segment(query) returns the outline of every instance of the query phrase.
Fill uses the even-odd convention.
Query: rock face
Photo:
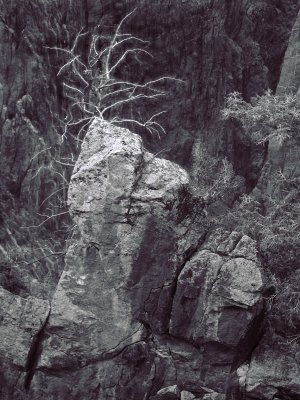
[[[298,335],[292,332],[286,332],[272,320],[272,310],[266,330],[249,360],[237,369],[236,376],[240,386],[240,391],[230,394],[238,398],[242,396],[246,399],[298,399],[300,392],[299,367],[300,363],[299,356],[300,348]],[[256,192],[263,195],[273,193],[273,196],[282,195],[276,191],[276,175],[279,170],[286,175],[292,177],[297,181],[299,177],[299,146],[294,144],[280,143],[276,138],[272,138],[269,144],[268,157],[262,173],[262,178],[258,183]],[[282,96],[289,94],[295,94],[299,88],[299,45],[300,13],[297,18],[292,31],[282,67],[279,83],[275,94]],[[297,285],[299,281],[297,275],[297,267],[295,263],[292,281]],[[294,306],[290,305],[285,309],[287,314],[292,312]],[[298,325],[296,321],[292,328],[297,330]],[[292,286],[288,291],[293,292]],[[294,311],[297,313],[297,306]]]
[[[1,306],[0,317],[1,324],[0,327],[0,335],[1,339],[0,348],[0,377],[1,383],[0,392],[1,398],[5,399],[13,396],[14,391],[20,385],[23,393],[31,378],[31,371],[35,368],[36,356],[39,351],[39,337],[50,313],[50,306],[48,301],[42,300],[32,297],[24,298],[14,295],[7,291],[1,288],[0,293]]]
[[[222,392],[226,391],[227,379],[233,364],[238,356],[237,350],[241,340],[245,340],[255,317],[259,316],[262,311],[261,295],[262,285],[262,278],[257,263],[253,242],[247,237],[240,237],[234,232],[230,234],[224,233],[218,237],[217,232],[203,247],[208,249],[201,250],[185,265],[178,278],[177,288],[173,302],[170,326],[170,334],[186,340],[204,349],[202,377],[207,385]],[[243,351],[251,351],[251,344],[245,342]],[[259,333],[253,333],[252,340],[255,340],[254,335]],[[247,244],[251,245],[250,252]],[[242,358],[242,351],[239,349]]]
[[[0,397],[4,400],[89,400],[193,399],[210,400],[270,399],[293,400],[299,398],[299,346],[297,338],[290,338],[292,344],[264,324],[266,309],[263,290],[263,278],[254,241],[235,232],[211,231],[205,220],[202,204],[191,208],[189,175],[178,163],[198,175],[198,154],[209,152],[212,157],[229,158],[237,173],[245,178],[247,191],[255,186],[265,160],[265,150],[244,142],[237,127],[223,125],[219,113],[227,93],[237,89],[247,99],[277,85],[282,60],[299,7],[298,0],[256,1],[174,1],[170,2],[125,0],[116,2],[87,0],[83,1],[13,0],[9,2],[1,1],[0,122],[0,257]],[[122,77],[138,76],[141,82],[167,74],[182,79],[185,83],[166,88],[164,103],[158,103],[159,111],[166,110],[161,120],[169,134],[161,140],[143,136],[148,149],[143,148],[141,136],[96,120],[85,139],[71,179],[68,202],[73,222],[65,218],[65,196],[71,172],[69,166],[79,156],[77,142],[60,140],[60,119],[70,104],[56,75],[64,59],[52,47],[69,48],[80,27],[92,30],[99,25],[110,32],[125,14],[137,7],[127,27],[128,31],[148,41],[153,57],[139,74],[136,60],[132,60],[119,72]],[[297,64],[297,20],[283,66],[280,86],[295,85],[289,81]],[[139,113],[153,112],[152,105],[141,104]],[[69,238],[65,269],[63,260],[67,234]],[[59,233],[65,225],[70,229],[64,235]]]
[[[299,8],[298,1],[226,1],[221,0],[209,1],[187,1],[175,0],[170,3],[140,1],[131,3],[137,5],[136,15],[131,24],[132,29],[152,43],[151,49],[155,60],[152,66],[144,72],[145,76],[155,77],[156,73],[168,74],[184,80],[184,85],[171,85],[167,88],[168,102],[161,107],[169,112],[165,113],[166,130],[171,133],[163,141],[163,146],[171,151],[164,151],[165,156],[183,165],[197,169],[199,161],[198,157],[199,149],[204,148],[213,156],[227,157],[232,163],[236,172],[245,178],[248,191],[255,186],[266,156],[264,148],[254,146],[241,135],[239,129],[223,122],[220,117],[220,110],[224,105],[225,96],[234,91],[239,91],[248,102],[253,95],[261,94],[269,87],[275,90],[280,74],[281,61],[286,49],[286,43]],[[283,26],[289,26],[289,33],[284,32]],[[155,149],[155,143],[151,143]]]
[[[298,143],[286,141],[283,143],[277,138],[275,137],[270,140],[268,147],[268,155],[266,164],[263,169],[261,182],[258,183],[258,187],[271,194],[277,186],[274,187],[274,180],[276,183],[276,175],[279,169],[285,174],[298,178],[300,174],[299,161],[299,147]],[[294,24],[282,66],[280,78],[276,92],[277,95],[281,96],[298,93],[300,82],[300,65],[299,61],[300,47],[300,12]]]
[[[220,230],[207,236],[203,228],[196,229],[191,222],[192,215],[180,216],[185,205],[179,193],[189,188],[188,174],[174,163],[154,156],[143,148],[141,138],[127,130],[96,119],[86,137],[70,183],[69,203],[76,230],[69,244],[65,268],[51,302],[51,312],[39,340],[40,351],[35,357],[25,397],[37,400],[44,396],[50,399],[75,399],[95,397],[101,399],[181,398],[181,391],[190,393],[195,397],[215,392],[225,395],[231,376],[232,366],[243,364],[253,347],[253,327],[263,311],[262,292],[263,285],[254,243],[250,238]],[[20,398],[20,384],[14,392],[15,399]]]
[[[239,89],[247,99],[267,88],[269,83],[274,89],[279,78],[280,66],[294,20],[297,14],[297,0],[259,1],[187,1],[175,0],[170,6],[167,2],[126,0],[116,2],[88,0],[70,2],[66,0],[13,0],[9,2],[1,0],[0,47],[2,56],[0,63],[0,175],[1,179],[0,212],[0,237],[2,241],[0,282],[5,282],[6,288],[19,295],[34,295],[50,299],[63,267],[63,257],[56,257],[58,252],[64,252],[64,242],[69,232],[61,233],[54,244],[51,232],[55,230],[61,231],[62,225],[67,223],[64,204],[73,161],[78,157],[78,147],[70,138],[61,143],[61,121],[70,104],[57,73],[64,61],[63,52],[55,51],[54,47],[69,48],[81,27],[92,30],[99,25],[110,33],[127,12],[137,9],[125,29],[150,42],[149,50],[153,55],[139,70],[134,59],[119,72],[126,77],[132,75],[142,81],[167,75],[182,79],[186,83],[167,86],[163,103],[158,102],[158,111],[165,110],[161,121],[169,134],[160,141],[155,138],[143,137],[149,147],[184,166],[193,167],[197,172],[199,147],[206,147],[213,157],[220,156],[230,159],[237,173],[244,176],[249,187],[257,182],[265,155],[263,149],[254,149],[250,143],[244,143],[236,130],[231,127],[224,128],[218,113],[224,102],[224,96],[231,91]],[[26,268],[26,284],[19,278],[32,259],[39,260],[32,268]],[[14,245],[7,227],[19,245],[18,257],[15,257]],[[139,112],[152,112],[152,105],[141,105]],[[15,258],[25,261],[20,268]]]
[[[300,64],[299,60],[300,48],[300,42],[299,38],[300,32],[300,14],[298,14],[297,18],[293,27],[290,37],[288,46],[285,55],[284,60],[281,71],[280,78],[277,88],[276,93],[280,95],[291,92],[296,93],[299,87],[300,77]]]

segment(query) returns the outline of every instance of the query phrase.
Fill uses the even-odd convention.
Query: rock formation
[[[296,29],[291,30],[299,9],[298,1],[179,1],[169,2],[124,0],[119,2],[67,1],[2,1],[0,48],[3,56],[0,65],[1,160],[0,297],[0,398],[4,400],[89,400],[171,399],[190,400],[294,400],[300,397],[299,336],[284,333],[284,325],[275,318],[274,293],[255,240],[232,229],[215,228],[209,221],[228,210],[230,202],[208,207],[195,189],[214,177],[209,165],[200,172],[198,155],[207,153],[212,161],[227,158],[244,181],[239,190],[249,192],[256,186],[267,157],[267,149],[246,141],[239,127],[221,120],[220,110],[229,91],[240,90],[246,100],[270,87],[289,85],[298,76],[290,73],[297,64],[291,56],[298,48]],[[60,119],[70,104],[56,75],[63,59],[55,47],[68,48],[81,27],[92,30],[99,22],[107,31],[137,5],[136,11],[127,27],[133,33],[148,41],[153,57],[140,73],[135,59],[118,72],[122,76],[138,75],[141,82],[164,74],[180,78],[185,82],[166,88],[168,93],[158,109],[169,111],[161,117],[168,134],[161,140],[95,119],[80,147],[77,142],[62,135]],[[138,112],[145,114],[155,106],[141,103]],[[71,178],[70,166],[77,159]],[[63,201],[68,188],[68,205]],[[300,280],[295,270],[295,284]],[[236,198],[233,188],[231,201]],[[280,71],[287,46],[285,61]]]
[[[101,398],[139,399],[148,396],[162,396],[166,387],[176,385],[174,396],[184,390],[203,396],[208,389],[225,394],[234,364],[238,365],[246,359],[253,347],[257,333],[253,329],[263,310],[262,292],[263,284],[254,242],[248,237],[221,231],[208,235],[204,228],[192,225],[190,213],[180,219],[181,210],[187,205],[180,203],[180,191],[189,189],[189,178],[184,170],[170,161],[158,158],[144,149],[140,137],[123,128],[118,128],[96,119],[86,137],[70,183],[69,196],[70,211],[77,231],[69,242],[66,265],[51,302],[51,311],[37,298],[37,306],[43,310],[39,326],[30,335],[38,339],[32,341],[31,364],[19,378],[18,382],[8,381],[16,398],[24,396],[24,385],[28,398],[90,398],[94,396]],[[21,338],[25,337],[26,325],[16,324]],[[14,368],[21,367],[13,355],[9,359]],[[4,328],[8,330],[11,322],[5,320]],[[91,376],[97,376],[94,384]]]

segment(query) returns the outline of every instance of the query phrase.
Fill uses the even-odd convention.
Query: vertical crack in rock
[[[155,390],[155,386],[157,375],[157,365],[154,359],[153,365],[153,369],[154,369],[153,373],[153,377],[151,379],[151,386],[145,396],[145,400],[149,400],[152,395],[152,393],[153,395]]]
[[[140,159],[135,168],[134,172],[136,176],[134,182],[132,183],[132,187],[130,192],[128,196],[129,203],[127,211],[125,216],[126,218],[126,222],[132,225],[134,224],[132,220],[131,222],[130,216],[130,212],[132,208],[132,203],[133,199],[132,196],[134,192],[137,188],[140,181],[143,175],[143,171],[145,164],[145,156],[144,158],[145,153],[143,148],[141,148],[141,152]]]
[[[35,336],[34,336],[29,350],[25,367],[25,374],[26,372],[24,383],[24,390],[29,391],[31,383],[35,373],[38,362],[42,353],[42,344],[44,337],[44,332],[48,322],[51,312],[51,303],[50,305],[49,312],[42,326]]]
[[[236,370],[241,365],[247,361],[251,362],[250,361],[253,353],[259,344],[265,332],[265,307],[263,306],[261,311],[254,317],[249,326],[244,337],[240,341],[237,347],[238,348],[236,357],[233,362],[232,367],[232,371]]]
[[[171,337],[172,336],[170,332],[170,323],[173,305],[173,302],[176,294],[178,283],[178,281],[179,277],[185,266],[192,258],[200,248],[203,244],[207,238],[208,232],[204,232],[200,237],[197,243],[186,250],[183,261],[178,269],[177,274],[176,272],[176,277],[173,282],[174,284],[171,294],[171,304],[169,312],[168,321],[168,333]]]
[[[23,373],[23,371],[21,371],[18,375],[14,384],[12,385],[11,390],[9,393],[9,394],[11,397],[12,399],[13,397],[15,392],[15,388],[16,389],[21,378]],[[1,391],[0,393],[1,395]]]
[[[244,399],[246,395],[246,390],[247,375],[253,354],[256,349],[260,344],[263,337],[265,333],[265,319],[266,309],[264,304],[262,310],[255,316],[247,330],[245,335],[240,341],[237,347],[236,357],[234,359],[232,363],[231,371],[230,376],[228,382],[226,393],[226,399],[230,400],[233,399]],[[238,369],[244,365],[248,365],[247,369],[244,376],[240,376]]]

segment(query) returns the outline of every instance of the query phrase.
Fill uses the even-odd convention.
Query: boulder
[[[242,236],[237,241],[238,234],[218,231],[211,235],[201,249],[186,263],[179,276],[173,303],[170,324],[170,334],[193,343],[198,347],[202,347],[204,352],[202,375],[203,383],[214,388],[219,391],[224,391],[233,361],[237,356],[237,349],[241,342],[245,339],[250,328],[257,317],[263,310],[262,298],[261,294],[263,286],[262,275],[258,264],[251,260],[255,259],[255,243],[248,237]]]
[[[185,390],[181,392],[181,395],[180,400],[192,400],[196,399],[196,396],[191,393],[192,392],[186,391]]]
[[[173,386],[166,387],[162,389],[157,392],[156,396],[153,397],[153,400],[180,400],[181,398],[180,391],[177,385],[173,385]]]

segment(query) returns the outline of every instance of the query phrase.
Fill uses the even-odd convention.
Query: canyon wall
[[[214,178],[208,164],[204,175],[201,155],[207,154],[211,163],[227,158],[240,178],[238,192],[251,192],[256,186],[270,151],[245,139],[239,125],[221,120],[220,113],[227,94],[237,89],[246,100],[270,87],[273,91],[297,85],[298,1],[152,1],[66,1],[16,0],[9,3],[2,2],[0,80],[1,141],[0,256],[1,311],[0,318],[0,397],[5,400],[42,399],[234,399],[295,400],[300,396],[298,335],[288,338],[273,306],[274,295],[255,240],[232,229],[215,229],[210,221],[210,214],[225,213],[230,204],[207,208],[200,197],[193,198],[196,184],[201,193]],[[64,135],[63,113],[71,105],[57,74],[64,57],[56,48],[70,48],[79,29],[93,30],[99,24],[106,34],[111,33],[124,15],[134,9],[125,30],[146,40],[153,57],[140,65],[134,59],[117,73],[126,78],[139,77],[140,82],[167,75],[183,81],[165,85],[166,96],[155,105],[141,103],[135,111],[145,115],[164,110],[160,121],[168,133],[160,139],[139,130],[135,133],[96,119],[84,139]],[[299,281],[295,264],[294,281]]]

